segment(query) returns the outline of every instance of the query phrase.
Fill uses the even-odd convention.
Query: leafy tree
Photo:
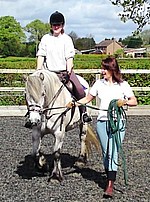
[[[124,54],[124,50],[122,49],[118,49],[114,54],[116,57],[121,58],[122,58]]]
[[[149,45],[150,43],[150,29],[148,30],[144,30],[144,31],[140,33],[140,37],[142,38],[144,46],[145,45]]]
[[[28,31],[26,32],[30,33],[29,41],[36,41],[36,40],[40,41],[43,35],[49,32],[50,28],[50,25],[48,23],[44,23],[41,21],[37,19],[31,22],[32,23],[27,24],[25,28],[24,27],[25,31]]]
[[[13,55],[17,56],[19,53],[20,47],[22,42],[25,41],[26,37],[21,26],[14,18],[15,17],[9,16],[3,16],[5,17],[0,17],[0,55],[3,55],[8,56]]]
[[[129,20],[132,20],[136,25],[137,23],[137,29],[136,33],[140,33],[138,32],[142,31],[143,27],[150,22],[149,20],[150,18],[150,5],[149,0],[110,0],[112,4],[122,8],[123,9],[122,13],[119,13],[119,15],[122,21],[125,22]]]
[[[36,51],[36,46],[35,42],[25,42],[27,43],[23,43],[21,46],[20,54],[18,54],[22,57],[35,57]]]
[[[78,39],[78,35],[73,31],[72,30],[69,34],[69,35],[72,39],[75,45],[76,40]]]
[[[24,29],[26,31],[29,33],[30,33],[29,40],[29,42],[35,42],[37,47],[37,45],[38,45],[43,35],[49,32],[50,28],[50,25],[48,23],[44,23],[41,21],[37,19],[28,24],[26,26]]]
[[[118,42],[122,43],[122,38],[119,38]]]
[[[140,48],[142,46],[143,42],[141,37],[140,36],[134,37],[136,36],[130,36],[126,37],[126,38],[122,40],[123,45],[124,45],[128,48]]]
[[[75,43],[75,48],[79,50],[83,50],[88,49],[95,48],[95,44],[96,44],[93,38],[89,38],[85,37],[87,38],[78,38]]]

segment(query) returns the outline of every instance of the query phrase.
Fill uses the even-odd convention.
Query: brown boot
[[[110,180],[108,180],[108,183],[105,191],[103,197],[106,198],[112,198],[113,192],[114,181]]]

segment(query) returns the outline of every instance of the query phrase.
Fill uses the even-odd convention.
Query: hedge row
[[[9,57],[7,58],[0,58],[0,68],[3,69],[35,69],[36,65],[36,58],[22,58],[18,57],[18,58],[13,57]],[[74,61],[74,68],[77,69],[97,69],[101,67],[101,60],[107,56],[103,55],[98,55],[90,54],[88,55],[76,55]],[[121,69],[150,69],[150,58],[139,58],[137,59],[118,59],[118,63],[119,63]]]
[[[36,65],[36,58],[18,58],[11,57],[7,58],[0,58],[0,68],[3,69],[35,69]],[[101,67],[101,60],[107,56],[104,55],[76,55],[74,61],[74,68],[77,69],[97,69]],[[144,59],[146,58],[142,59],[118,59],[118,62],[122,70],[123,69],[150,69],[150,58]],[[139,87],[141,86],[143,87],[150,86],[150,75],[148,74],[125,74],[124,73],[123,78],[129,82],[131,86],[135,87]],[[22,78],[22,74],[0,74],[0,86],[7,87],[12,87],[10,86],[19,87],[24,87],[24,83]],[[15,95],[13,92],[12,95],[6,95],[6,97],[0,96],[0,105],[13,104],[11,103],[18,104],[24,104],[24,99],[22,95]],[[142,94],[138,92],[136,92],[136,96],[138,97],[139,104],[150,104],[150,93],[148,92],[142,92]],[[81,74],[89,83],[91,86],[95,80],[95,75],[93,74]]]

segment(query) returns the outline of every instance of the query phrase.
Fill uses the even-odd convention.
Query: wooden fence
[[[21,116],[25,115],[26,111],[26,106],[0,106],[0,116]],[[128,109],[127,114],[139,115],[150,115],[150,106],[148,105],[146,106],[140,106],[129,108],[129,111]],[[0,74],[29,74],[34,72],[36,70],[32,69],[0,69]],[[95,74],[95,79],[96,79],[100,78],[101,70],[99,69],[77,69],[76,68],[75,73],[80,74]],[[150,74],[150,70],[138,69],[128,69],[120,71],[124,74],[146,74]],[[0,91],[3,92],[22,92],[24,91],[24,87],[0,87]],[[135,91],[150,91],[150,86],[146,87],[133,87],[131,88]],[[96,105],[98,105],[98,98],[96,101]],[[92,112],[95,114],[98,112]]]

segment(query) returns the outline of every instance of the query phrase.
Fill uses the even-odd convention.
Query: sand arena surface
[[[109,201],[108,199],[102,199],[103,192],[106,182],[106,177],[103,168],[102,161],[102,157],[94,150],[85,168],[81,169],[75,169],[73,165],[79,153],[79,144],[78,129],[68,132],[66,135],[62,150],[62,165],[65,179],[61,184],[56,181],[52,181],[48,182],[49,173],[40,173],[35,171],[31,156],[32,147],[31,138],[31,130],[24,128],[24,117],[1,117],[0,122],[0,188],[1,189],[0,196],[0,201],[3,202],[45,202],[49,201],[58,202],[92,202]],[[150,148],[149,150],[150,142],[150,116],[129,116],[127,121],[126,136],[123,144],[123,148],[126,158],[128,170],[128,184],[127,188],[124,184],[123,172],[121,166],[119,169],[115,186],[114,196],[111,201],[118,202],[122,201],[141,202],[150,202],[150,196],[149,186],[150,182]],[[53,144],[53,138],[50,134],[44,137],[42,144],[42,150],[46,155],[47,159],[51,159]],[[94,117],[93,122],[93,126],[95,130],[95,123],[96,119]]]

